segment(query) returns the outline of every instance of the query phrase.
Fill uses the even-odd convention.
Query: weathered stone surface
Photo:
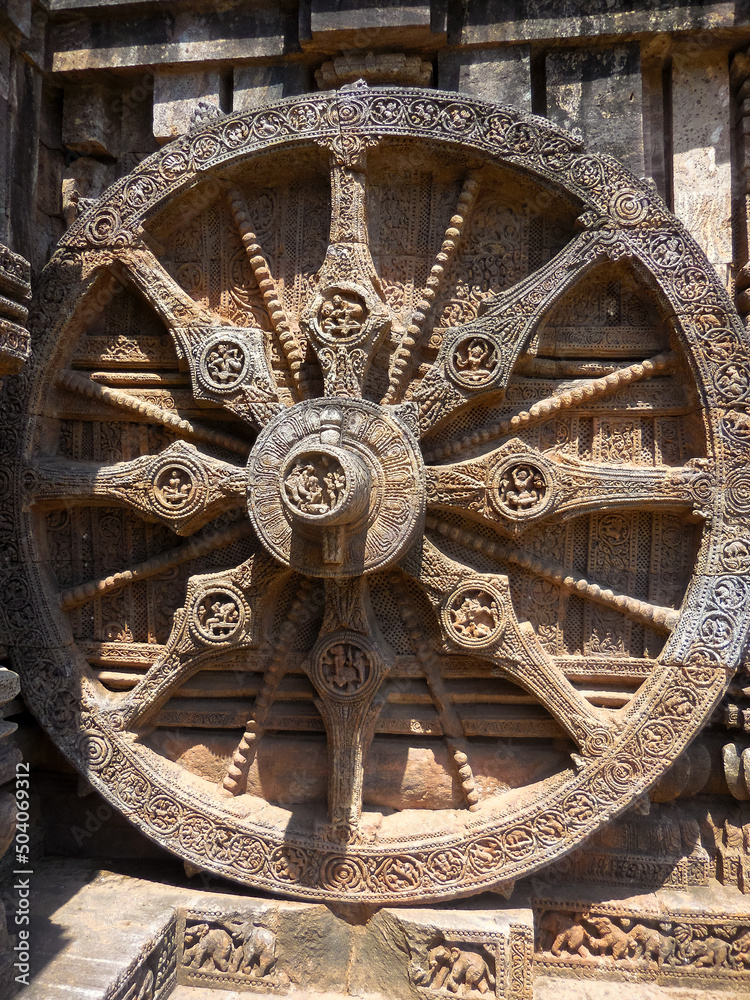
[[[30,340],[26,325],[28,314],[28,302],[31,290],[29,262],[0,243],[0,375],[17,373],[30,355]],[[5,689],[10,692],[16,682],[14,675],[6,671]],[[3,683],[0,669],[0,698]],[[18,692],[15,692],[3,700],[9,700]]]
[[[515,46],[511,48],[501,48],[458,50],[441,50],[438,55],[438,85],[441,89],[454,90],[497,103],[508,104],[531,112],[531,66],[529,46]]]
[[[644,171],[643,146],[642,87],[640,73],[640,52],[637,43],[594,49],[552,49],[546,55],[546,82],[547,116],[563,128],[579,130],[589,148],[615,156],[640,177]]]
[[[171,898],[182,871],[165,842],[196,877],[174,911],[174,949],[148,939],[121,957],[111,907],[101,906],[102,933],[67,964],[57,985],[105,1000],[166,1000],[182,934],[182,979],[221,987],[222,998],[265,992],[432,1000],[604,996],[682,999],[747,993],[750,873],[750,703],[741,636],[748,598],[748,365],[741,327],[700,254],[644,187],[589,151],[625,156],[683,218],[727,286],[736,270],[740,312],[750,312],[749,244],[750,84],[747,4],[610,0],[606,3],[322,2],[11,0],[0,4],[0,238],[40,271],[68,227],[53,269],[36,281],[35,367],[6,381],[0,412],[0,619],[11,621],[30,705],[84,772],[80,784],[15,698],[0,708],[0,784],[12,781],[21,746],[33,768],[31,853],[105,854],[130,867],[150,856],[154,891]],[[508,896],[514,876],[540,863],[532,922],[522,881],[507,908],[498,896],[413,911],[382,910],[383,898],[453,897],[483,881]],[[0,326],[11,371],[25,360],[28,266],[20,283],[0,271]],[[333,909],[230,895],[202,866],[279,894],[323,894]],[[581,129],[589,153],[552,129],[466,102],[475,97],[516,105]],[[153,72],[214,76],[212,98],[176,88],[153,110]],[[164,669],[180,682],[118,735],[117,704],[137,713]],[[404,468],[425,475],[385,532],[379,497],[398,496]],[[108,99],[67,118],[63,145],[63,96],[83,87]],[[234,981],[198,946],[210,935],[229,949]],[[0,997],[14,982],[0,905]],[[45,954],[77,934],[53,919]],[[638,714],[636,742],[619,742],[618,720]],[[605,824],[569,853],[578,820],[591,826]],[[125,901],[140,890],[121,880],[101,888]],[[208,997],[208,986],[179,986],[172,996]],[[346,550],[359,531],[379,552]],[[657,749],[661,778],[640,780]],[[307,93],[291,113],[271,103]],[[403,96],[391,85],[445,88]],[[428,524],[411,535],[423,496]],[[314,84],[341,92],[326,107]],[[574,791],[547,808],[556,783]],[[355,80],[388,86],[372,98]],[[294,537],[277,539],[278,511]],[[139,164],[171,138],[166,155]],[[42,914],[60,907],[44,894]]]
[[[286,97],[302,94],[308,90],[308,70],[301,62],[282,65],[260,66],[237,66],[233,72],[233,111],[243,111],[258,107]]]
[[[65,87],[63,111],[62,142],[70,149],[85,155],[103,155],[114,157],[118,156],[120,141],[120,120],[116,112],[118,106],[115,92],[104,87],[93,85],[69,85]]]
[[[417,56],[401,53],[365,53],[349,52],[324,63],[315,73],[315,79],[321,89],[335,88],[361,79],[372,85],[430,86],[433,76],[432,64]]]
[[[400,48],[437,44],[444,41],[446,28],[446,5],[439,3],[430,4],[429,0],[415,0],[405,3],[394,0],[380,0],[372,4],[363,4],[355,0],[338,0],[333,4],[320,0],[313,0],[308,4],[300,5],[300,22],[299,35],[303,48],[321,46],[352,50],[364,50],[374,47],[394,46]]]
[[[47,861],[35,871],[31,934],[33,942],[31,983],[23,995],[34,1000],[126,1000],[130,984],[143,976],[143,969],[162,970],[158,985],[158,1000],[169,995],[174,982],[174,943],[174,911],[179,902],[192,894],[161,883],[129,878],[82,864]],[[158,962],[159,954],[167,956]]]
[[[732,173],[730,151],[730,94],[726,54],[710,50],[703,50],[694,46],[675,46],[672,65],[673,123],[672,129],[674,151],[673,176],[675,213],[685,224],[716,268],[722,280],[729,284],[732,258]]]
[[[616,0],[606,5],[560,3],[555,0],[521,0],[509,9],[504,0],[477,0],[456,10],[450,24],[449,43],[468,46],[504,43],[547,41],[554,44],[566,39],[584,39],[595,48],[613,36],[652,35],[662,33],[693,32],[699,39],[712,31],[741,31],[747,24],[747,13],[743,7],[720,1],[707,4],[692,0],[679,4],[663,4],[656,0],[645,0],[635,3],[630,0]]]
[[[114,179],[114,170],[111,165],[90,157],[82,156],[73,161],[65,170],[61,179],[62,211],[66,223],[69,227],[83,211],[92,205]]]
[[[89,16],[62,17],[49,34],[48,59],[53,72],[134,68],[150,69],[156,66],[227,62],[281,57],[296,38],[296,11],[283,4],[244,5],[232,2],[208,3],[201,14],[192,4],[167,11],[161,5],[139,4],[112,5],[111,15],[94,19]]]
[[[222,98],[222,78],[219,71],[205,71],[193,72],[189,71],[157,70],[154,75],[153,114],[153,133],[156,140],[161,143],[167,142],[187,132],[192,125],[192,117],[201,104],[215,107],[217,111],[221,110]]]

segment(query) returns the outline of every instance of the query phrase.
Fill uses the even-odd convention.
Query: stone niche
[[[33,712],[60,750],[111,806],[200,877],[230,879],[258,897],[164,889],[168,920],[141,948],[107,1000],[166,997],[175,987],[278,992],[366,987],[334,971],[347,955],[382,971],[379,988],[390,996],[530,998],[537,978],[595,977],[750,988],[750,919],[738,885],[714,886],[718,850],[705,848],[700,820],[681,814],[657,844],[638,826],[652,796],[662,803],[686,766],[696,792],[709,780],[699,755],[684,755],[739,671],[750,622],[749,358],[746,330],[704,253],[646,184],[614,159],[586,151],[580,137],[524,112],[451,93],[356,84],[239,113],[211,115],[114,184],[70,227],[40,279],[30,320],[36,350],[23,382],[7,385],[0,415],[7,523],[18,553],[5,577],[12,596],[11,655]],[[587,851],[602,879],[582,891]],[[319,950],[314,962],[300,937],[308,923]]]

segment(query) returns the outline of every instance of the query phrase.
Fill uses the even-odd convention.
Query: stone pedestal
[[[509,901],[492,894],[436,908],[374,908],[294,902],[234,893],[229,885],[201,874],[190,885],[178,879],[174,871],[143,866],[141,878],[97,870],[88,863],[46,860],[35,870],[31,942],[35,969],[24,1000],[228,1000],[260,993],[304,997],[386,997],[392,1000],[449,1000],[453,997],[493,1000],[533,1000],[630,997],[634,1000],[683,1000],[700,994],[701,1000],[750,995],[750,916],[745,897],[714,882],[687,890],[661,889],[653,892],[535,881],[519,886]]]

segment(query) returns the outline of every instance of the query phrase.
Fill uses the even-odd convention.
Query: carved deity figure
[[[495,346],[483,338],[473,338],[466,343],[459,346],[454,355],[453,363],[465,381],[480,384],[486,381],[493,373],[497,365],[497,352]]]
[[[450,610],[452,623],[456,632],[468,638],[481,639],[489,637],[495,630],[497,626],[497,620],[493,604],[486,600],[482,601],[480,597],[474,597],[467,595],[459,607]]]
[[[346,485],[346,476],[340,467],[330,469],[325,475],[313,463],[300,460],[296,462],[290,473],[286,477],[284,487],[291,503],[301,511],[308,514],[320,514],[327,513],[335,508]]]
[[[320,312],[320,323],[322,331],[329,336],[336,338],[347,338],[356,334],[360,331],[365,318],[365,309],[362,303],[353,298],[347,298],[337,293],[330,299],[323,303]]]
[[[539,504],[544,498],[546,491],[546,484],[542,473],[532,465],[525,463],[520,463],[509,468],[503,477],[500,492],[502,502],[512,510],[527,510]]]
[[[168,480],[159,486],[160,495],[165,504],[175,508],[183,506],[190,496],[192,489],[192,482],[187,473],[178,468],[172,468],[167,471]]]
[[[241,350],[237,345],[223,342],[214,346],[207,356],[206,363],[209,376],[212,381],[221,385],[230,385],[238,380],[242,371],[245,359]]]
[[[222,601],[217,599],[208,604],[208,600],[201,607],[199,613],[199,619],[203,628],[215,636],[230,635],[239,621],[239,608],[234,601]]]
[[[339,643],[330,647],[323,655],[322,666],[324,677],[330,686],[345,693],[350,694],[360,689],[366,681],[369,670],[369,663],[367,655],[364,651],[348,643]]]

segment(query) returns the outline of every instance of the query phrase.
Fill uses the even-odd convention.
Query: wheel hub
[[[301,402],[272,421],[259,436],[248,462],[247,492],[248,514],[266,550],[286,565],[313,576],[347,578],[391,567],[406,552],[422,528],[425,504],[423,463],[415,438],[393,409],[362,400],[338,398]]]

